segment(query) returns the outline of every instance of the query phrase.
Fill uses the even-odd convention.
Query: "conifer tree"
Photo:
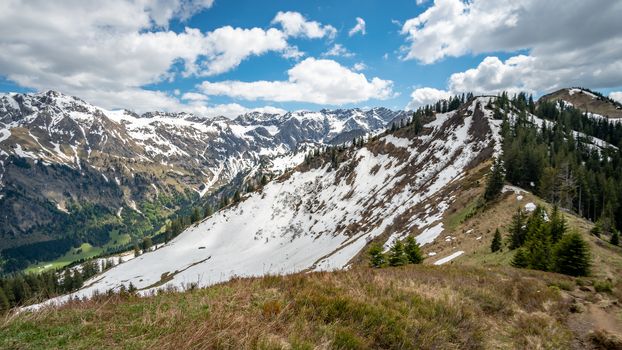
[[[136,257],[140,256],[140,250],[137,244],[134,244],[134,249],[133,247],[134,252],[134,256]]]
[[[390,266],[402,266],[408,264],[409,261],[404,248],[404,244],[400,240],[396,240],[391,248],[389,252],[389,256],[388,261]]]
[[[167,223],[166,228],[164,234],[164,239],[165,243],[167,243],[171,240],[173,236],[172,229],[172,225],[169,223]]]
[[[26,302],[31,296],[31,289],[27,282],[22,276],[18,276],[18,277],[14,282],[13,289],[13,293],[17,302],[22,303]]]
[[[550,230],[551,242],[554,244],[558,242],[562,238],[563,234],[567,231],[567,225],[564,217],[559,211],[559,210],[556,204],[553,208],[550,221]]]
[[[177,236],[178,234],[182,232],[183,228],[182,226],[181,219],[180,218],[176,218],[172,220],[171,225],[171,231],[173,236]],[[136,246],[135,252],[135,254],[138,250]]]
[[[234,194],[233,199],[234,203],[236,203],[240,202],[241,198],[241,195],[239,190],[236,190]]]
[[[416,136],[417,135],[423,130],[423,126],[422,117],[418,114],[420,113],[414,113],[413,116],[412,124],[412,128]]]
[[[498,197],[502,190],[504,182],[504,172],[502,164],[500,159],[496,159],[492,167],[490,172],[485,190],[484,197],[486,201],[490,201],[495,199]]]
[[[581,238],[580,234],[574,232],[564,236],[559,242],[556,247],[555,254],[555,269],[557,272],[573,276],[585,276],[589,274],[590,266],[590,255],[589,248],[586,242]]]
[[[408,258],[408,261],[413,264],[418,264],[423,263],[424,257],[421,251],[419,243],[411,235],[406,238],[405,248],[405,252]]]
[[[192,223],[195,223],[201,220],[202,216],[201,215],[200,209],[198,207],[194,207],[191,215],[191,219]]]
[[[373,243],[370,248],[368,252],[370,260],[370,266],[376,268],[380,268],[386,265],[386,257],[384,253],[383,252],[382,246],[378,243]]]
[[[93,276],[99,272],[99,268],[94,260],[88,260],[82,264],[82,272],[85,277],[89,278]]]
[[[611,236],[610,241],[611,244],[617,246],[619,245],[619,231],[615,230],[614,230]]]
[[[548,271],[551,266],[551,255],[552,253],[550,237],[548,233],[548,228],[545,224],[544,225],[536,226],[528,231],[528,236],[525,245],[526,252],[528,257],[529,267],[537,270]]]
[[[529,262],[528,257],[524,250],[520,247],[516,252],[511,263],[512,266],[518,268],[526,268],[529,266]]]
[[[84,279],[81,272],[77,270],[74,270],[72,276],[72,285],[71,290],[76,290],[82,287]]]
[[[501,250],[502,246],[502,239],[501,234],[498,228],[495,231],[495,233],[493,239],[491,243],[491,252],[493,252],[493,253]]]
[[[517,212],[514,215],[509,229],[510,237],[510,249],[515,249],[520,247],[524,244],[526,236],[525,215],[521,208],[518,208]]]
[[[152,245],[152,240],[151,238],[147,236],[148,237],[144,237],[142,243],[142,248],[143,252],[146,252],[150,250],[153,244]]]
[[[71,268],[70,270],[69,268],[64,271],[63,276],[62,285],[62,289],[66,291],[71,291],[73,287],[74,283],[73,281],[73,277],[71,273]]]

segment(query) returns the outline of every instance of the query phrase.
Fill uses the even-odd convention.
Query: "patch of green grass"
[[[110,232],[110,241],[105,245],[101,247],[95,247],[87,243],[83,243],[79,248],[73,248],[68,252],[62,256],[52,261],[47,261],[33,264],[24,270],[25,273],[39,273],[51,270],[62,268],[78,260],[91,258],[101,254],[109,248],[113,248],[126,245],[131,242],[131,236],[128,234],[120,234],[116,229]]]
[[[117,230],[113,230],[110,234],[110,239],[108,243],[102,247],[103,249],[104,250],[108,248],[114,248],[119,246],[123,246],[129,244],[131,241],[131,236],[128,234],[120,234]]]
[[[29,267],[25,270],[25,273],[39,273],[47,271],[52,269],[61,268],[70,264],[75,261],[82,259],[90,258],[98,255],[103,252],[103,248],[99,247],[95,247],[87,243],[83,243],[80,247],[72,248],[69,252],[53,261],[43,262],[33,265]]]
[[[477,250],[469,254],[465,254],[461,259],[463,263],[480,266],[509,266],[513,258],[516,251],[514,250],[510,250],[505,246],[502,251],[491,253],[488,243]]]
[[[461,224],[467,220],[475,215],[481,207],[482,203],[480,197],[477,197],[469,202],[466,206],[452,214],[447,217],[446,222],[446,226],[449,231],[453,231]]]
[[[599,281],[594,281],[594,288],[596,292],[603,293],[612,293],[613,291],[613,284],[609,281],[601,280],[597,280]]]

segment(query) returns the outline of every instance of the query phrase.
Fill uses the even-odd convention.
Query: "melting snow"
[[[460,256],[465,252],[463,251],[458,251],[450,255],[440,259],[435,262],[434,261],[434,265],[442,265]]]
[[[526,204],[525,205],[524,207],[527,212],[532,212],[536,209],[536,205],[534,203],[530,202]]]
[[[382,138],[385,142],[393,144],[395,147],[402,148],[406,148],[408,149],[412,142],[411,140],[404,138],[399,138],[392,135],[388,135]]]
[[[473,141],[469,132],[473,119],[472,115],[441,127],[454,113],[438,114],[438,119],[427,125],[440,135],[435,138],[430,135],[420,137],[423,144],[405,160],[395,158],[388,154],[375,153],[364,147],[357,150],[351,158],[357,162],[350,176],[336,177],[353,164],[345,160],[338,171],[329,171],[329,165],[304,172],[295,172],[287,178],[269,183],[261,192],[249,194],[241,203],[218,212],[203,221],[188,228],[166,245],[103,273],[90,286],[70,295],[53,299],[48,303],[62,303],[72,296],[89,297],[93,292],[119,288],[131,281],[144,295],[160,288],[187,286],[190,282],[205,286],[226,281],[237,276],[258,276],[268,274],[284,274],[308,270],[331,270],[345,268],[352,258],[361,251],[370,240],[385,233],[398,217],[409,209],[434,197],[450,183],[461,177],[466,167],[491,140]],[[430,206],[425,218],[415,218],[391,237],[402,237],[416,227],[425,229],[416,238],[420,244],[430,243],[443,232],[442,213],[448,206],[448,202],[440,201],[434,206]],[[407,175],[404,171],[408,163],[421,169],[408,184],[401,183]],[[400,146],[412,147],[402,139],[396,138],[389,141]],[[435,263],[439,264],[448,261],[463,253],[458,252]],[[161,281],[162,275],[169,273],[171,280]],[[135,208],[135,203],[129,202],[130,207]]]

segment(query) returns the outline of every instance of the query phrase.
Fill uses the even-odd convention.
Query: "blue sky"
[[[355,55],[351,57],[330,57],[343,65],[350,67],[362,61],[367,67],[363,72],[368,76],[377,76],[394,82],[394,89],[400,95],[388,100],[372,99],[363,103],[345,104],[345,106],[382,105],[398,109],[407,105],[410,99],[409,93],[414,87],[427,86],[443,89],[451,73],[462,71],[478,64],[485,55],[468,55],[458,58],[449,58],[433,65],[424,65],[412,60],[406,61],[399,59],[401,46],[404,45],[404,36],[400,34],[402,24],[407,20],[418,15],[426,9],[429,4],[417,5],[415,1],[333,1],[322,3],[311,1],[267,1],[256,7],[257,1],[215,2],[212,8],[198,14],[185,23],[174,22],[170,28],[180,32],[186,26],[194,27],[209,31],[223,26],[268,28],[276,13],[280,11],[297,11],[308,19],[333,26],[339,31],[334,40],[322,40],[294,39],[290,41],[311,57],[320,57],[337,42]],[[246,60],[236,69],[213,78],[212,81],[235,80],[249,81],[260,80],[281,80],[287,78],[287,70],[297,62],[282,58],[276,52],[268,54]],[[159,83],[148,87],[155,89],[171,89],[178,88],[190,91],[204,79],[199,78],[188,79],[180,78],[171,83]],[[364,18],[366,25],[366,34],[349,36],[348,32],[356,23],[356,17]],[[305,103],[271,103],[286,110],[303,108],[318,109],[318,105]],[[261,101],[244,101],[247,106],[256,107],[266,104]],[[214,102],[228,102],[229,98],[213,97]]]
[[[0,17],[0,92],[25,92],[53,89],[77,96],[105,108],[125,108],[137,110],[186,110],[205,115],[222,114],[232,116],[254,109],[275,111],[284,110],[384,106],[396,109],[413,108],[459,92],[496,93],[502,90],[530,92],[539,95],[562,87],[580,85],[596,89],[615,98],[622,97],[622,47],[618,33],[622,32],[619,17],[622,13],[620,2],[605,1],[597,8],[578,0],[539,2],[532,0],[518,0],[511,3],[490,0],[326,1],[116,0],[101,3],[33,0],[27,3],[11,3]],[[357,23],[364,22],[364,30],[350,33]]]

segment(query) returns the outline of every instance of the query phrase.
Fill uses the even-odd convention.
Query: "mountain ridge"
[[[155,251],[144,254],[98,276],[85,284],[89,287],[70,295],[49,302],[61,302],[67,298],[88,296],[96,291],[116,290],[129,281],[144,294],[161,288],[180,287],[193,283],[203,286],[225,281],[235,276],[255,276],[275,273],[279,274],[310,270],[318,271],[340,269],[348,265],[370,241],[382,235],[390,241],[415,233],[420,244],[432,243],[443,231],[442,217],[452,201],[451,183],[462,178],[467,170],[488,159],[501,149],[497,135],[502,120],[494,120],[492,111],[485,108],[490,98],[475,98],[457,110],[437,115],[427,120],[422,131],[408,125],[391,133],[378,135],[361,147],[331,148],[331,160],[315,157],[279,178],[269,183],[258,192],[250,193],[238,203],[214,213],[211,217],[189,227],[186,231]]]

